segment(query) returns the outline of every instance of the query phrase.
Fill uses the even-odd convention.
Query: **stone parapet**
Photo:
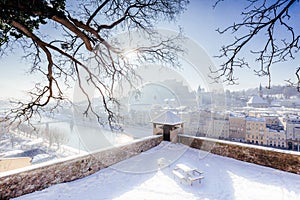
[[[19,170],[6,173],[0,174],[0,199],[8,199],[16,197],[39,190],[41,190],[55,184],[72,181],[92,174],[102,169],[138,154],[160,144],[162,140],[162,136],[154,136],[144,139],[138,140],[128,144],[116,147],[113,147],[98,151],[92,152],[86,155],[66,159],[53,163],[48,164],[46,163],[23,168]]]
[[[195,137],[184,135],[179,135],[179,142],[194,148],[210,152],[219,155],[232,158],[243,161],[260,165],[277,169],[297,174],[300,174],[300,153],[291,151],[277,149],[273,149],[269,147],[258,146],[240,143],[218,140],[200,137]]]

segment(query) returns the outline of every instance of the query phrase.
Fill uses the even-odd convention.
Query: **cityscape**
[[[256,88],[240,91],[227,91],[223,92],[207,91],[199,85],[195,92],[182,82],[174,79],[168,79],[163,81],[153,82],[148,82],[137,89],[130,91],[119,99],[119,112],[120,120],[118,125],[120,129],[112,131],[106,126],[100,125],[93,115],[87,117],[82,114],[85,107],[83,101],[76,106],[67,104],[63,105],[54,113],[43,112],[42,120],[32,120],[32,128],[29,124],[11,125],[8,130],[3,122],[0,128],[0,156],[5,157],[17,157],[28,155],[33,158],[29,164],[36,164],[69,156],[105,148],[110,146],[151,136],[157,131],[162,134],[162,127],[154,128],[154,119],[158,116],[167,111],[171,112],[182,120],[183,124],[177,132],[197,137],[203,137],[249,144],[253,146],[262,146],[284,150],[300,151],[300,95],[295,88],[283,86],[275,86],[270,89],[266,89],[260,85]],[[95,106],[105,117],[105,113],[101,108],[99,99],[94,98]],[[9,106],[7,101],[1,100],[3,109]]]
[[[146,93],[150,91],[149,87],[155,88],[161,94],[170,94],[168,98],[164,96],[158,101],[158,94],[148,94],[142,94],[148,98],[142,97],[129,105],[129,114],[127,123],[136,124],[147,127],[152,118],[156,116],[164,110],[169,110],[181,117],[184,122],[184,133],[196,136],[206,137],[239,142],[290,150],[299,151],[300,131],[300,102],[299,95],[295,88],[283,87],[278,86],[270,89],[265,89],[260,84],[257,88],[246,91],[233,92],[227,91],[223,93],[206,92],[200,85],[197,91],[189,92],[188,88],[178,82],[168,80],[163,83],[166,87],[163,88],[154,84],[149,84],[139,92]],[[177,96],[172,96],[171,92],[166,92],[164,88],[173,89]],[[179,103],[178,97],[183,97]],[[162,104],[154,104],[159,101]]]

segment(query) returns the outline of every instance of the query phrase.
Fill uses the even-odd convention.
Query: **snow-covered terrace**
[[[157,199],[222,199],[220,200],[233,199],[280,199],[293,200],[300,199],[300,175],[290,173],[236,160],[229,158],[216,155],[203,151],[191,148],[181,144],[175,144],[167,142],[162,142],[161,144],[149,150],[131,158],[118,163],[87,177],[71,182],[55,185],[43,190],[22,196],[18,198],[23,200],[28,199],[96,199]],[[201,184],[196,183],[191,186],[187,184],[183,183],[173,176],[172,171],[176,165],[182,163],[195,167],[204,172],[204,178]]]

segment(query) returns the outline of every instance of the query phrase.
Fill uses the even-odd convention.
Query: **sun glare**
[[[126,61],[131,61],[131,62],[136,60],[138,57],[138,51],[134,49],[132,49],[124,51],[123,55],[124,59],[128,60]]]

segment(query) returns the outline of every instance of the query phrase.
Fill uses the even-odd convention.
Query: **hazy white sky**
[[[220,3],[219,6],[214,9],[212,9],[213,1],[207,0],[192,0],[187,10],[180,18],[178,22],[188,37],[196,41],[201,47],[205,49],[208,54],[217,67],[221,60],[214,57],[219,54],[219,50],[222,45],[230,43],[234,36],[228,33],[221,35],[215,30],[218,28],[225,28],[241,18],[240,14],[248,3],[245,1],[240,1],[226,0]],[[237,69],[236,76],[238,79],[239,85],[235,86],[228,86],[224,83],[224,87],[231,90],[248,89],[246,88],[258,87],[260,83],[264,86],[267,86],[268,82],[267,77],[257,77],[254,73],[253,69],[259,69],[259,63],[251,62],[254,58],[250,53],[250,49],[248,47],[245,55],[249,60],[251,69]],[[295,72],[297,67],[300,67],[300,60],[298,55],[297,59],[290,62],[283,63],[279,63],[273,66],[271,71],[272,75],[272,85],[276,85],[280,84],[282,85],[286,84],[285,80],[290,79],[295,80]],[[299,33],[300,27],[300,12],[290,12],[295,25],[295,31]],[[250,45],[250,47],[258,46],[264,43],[263,39],[258,37]],[[294,10],[298,9],[298,4],[296,9],[296,5]],[[173,27],[169,25],[169,27]]]
[[[160,23],[158,27],[176,30],[180,25],[188,37],[193,40],[203,48],[211,58],[216,67],[220,64],[220,60],[219,60],[213,56],[218,55],[218,51],[223,44],[228,44],[233,37],[231,34],[221,35],[214,31],[219,27],[224,28],[240,18],[240,12],[246,6],[245,1],[240,1],[226,0],[219,5],[216,9],[212,9],[213,1],[207,0],[191,0],[187,10],[179,19],[175,24]],[[14,53],[6,57],[0,58],[0,90],[1,94],[0,98],[9,97],[17,97],[24,96],[23,90],[31,89],[35,80],[36,80],[40,77],[36,75],[28,75],[28,72],[31,66],[20,58],[22,55],[16,49]],[[252,87],[257,87],[260,83],[264,86],[266,86],[268,81],[266,77],[260,78],[254,75],[253,69],[257,64],[252,62],[251,69],[247,69],[237,70],[236,76],[239,78],[239,85],[227,87],[224,83],[225,88],[230,90],[245,89]],[[272,67],[272,85],[285,84],[285,79],[294,78],[295,69],[299,66],[299,59],[293,60],[295,61],[284,63],[280,63]],[[300,14],[297,12],[297,20]],[[247,57],[251,58],[250,53]],[[260,41],[259,39],[255,41]]]

